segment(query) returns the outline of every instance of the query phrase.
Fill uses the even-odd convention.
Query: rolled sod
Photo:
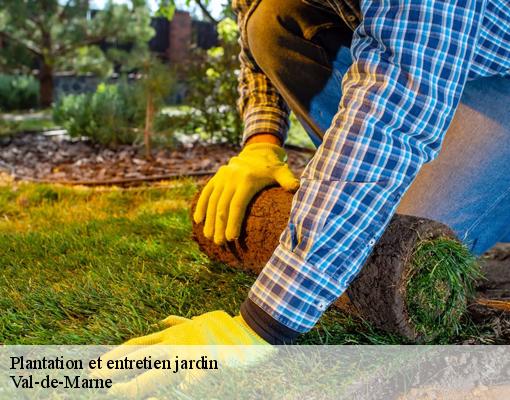
[[[403,215],[395,215],[359,274],[344,294],[334,305],[349,313],[355,314],[369,321],[382,330],[402,335],[410,340],[420,342],[438,340],[442,342],[455,335],[473,292],[474,283],[480,276],[477,264],[467,249],[459,243],[452,231],[446,225],[426,219]],[[269,188],[259,193],[249,205],[239,239],[219,247],[203,236],[203,224],[193,224],[193,236],[202,251],[211,259],[242,270],[258,274],[268,261],[278,244],[280,235],[288,221],[293,195],[280,188]],[[198,194],[192,202],[192,213],[198,198]]]

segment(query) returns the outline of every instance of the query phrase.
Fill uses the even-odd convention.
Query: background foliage
[[[237,108],[237,80],[239,72],[239,53],[237,24],[231,18],[226,18],[217,24],[220,45],[207,50],[195,49],[191,63],[186,72],[188,88],[184,103],[188,106],[186,112],[167,117],[165,123],[176,130],[190,134],[199,134],[202,139],[208,139],[214,142],[225,142],[233,144],[239,144],[242,134],[242,123]]]
[[[128,82],[125,78],[114,84],[100,84],[94,93],[71,95],[65,96],[56,103],[53,109],[53,118],[55,123],[66,129],[71,137],[87,137],[96,142],[107,145],[132,144],[141,142],[143,135],[143,129],[146,117],[146,105],[148,93],[152,93],[156,114],[157,126],[165,126],[159,122],[160,115],[156,112],[162,107],[165,97],[172,89],[174,81],[172,70],[153,60],[145,75],[136,82]]]
[[[35,108],[38,106],[39,98],[39,84],[34,77],[27,75],[10,75],[0,74],[0,110],[8,111],[17,110],[23,110]]]
[[[92,13],[89,0],[71,0],[64,3],[54,0],[0,0],[0,38],[6,43],[0,51],[0,56],[9,56],[9,62],[0,64],[4,68],[26,69],[36,65],[39,71],[38,76],[40,83],[40,99],[43,106],[50,106],[53,99],[53,76],[56,70],[73,70],[81,73],[92,72],[106,75],[112,71],[112,63],[109,59],[109,52],[115,50],[116,54],[123,50],[132,51],[147,45],[148,40],[154,35],[154,31],[150,26],[150,13],[145,1],[133,0],[128,4],[117,4],[109,0],[101,11]]]
[[[143,124],[145,108],[143,97],[138,86],[128,84],[125,80],[120,83],[111,85],[100,84],[95,93],[71,95],[62,98],[54,107],[53,113],[55,122],[65,128],[71,137],[88,137],[102,144],[114,144],[133,143],[141,136],[140,128]]]

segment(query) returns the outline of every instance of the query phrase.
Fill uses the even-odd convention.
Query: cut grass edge
[[[448,343],[461,332],[462,320],[466,312],[470,300],[474,297],[476,281],[483,277],[478,261],[465,245],[456,240],[446,237],[440,237],[419,242],[411,257],[409,269],[404,279],[407,305],[408,317],[414,326],[421,340],[427,342]]]

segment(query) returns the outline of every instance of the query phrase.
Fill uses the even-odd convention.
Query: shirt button
[[[317,305],[317,307],[320,311],[324,311],[326,308],[326,303],[322,301],[319,301]]]
[[[369,246],[374,246],[376,242],[375,239],[372,239],[368,242]]]
[[[356,17],[352,15],[348,15],[350,16],[347,16],[347,20],[351,22],[355,21],[356,19]]]

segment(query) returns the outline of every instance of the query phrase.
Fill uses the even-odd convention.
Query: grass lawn
[[[22,132],[36,132],[56,128],[56,124],[52,120],[51,110],[43,110],[36,112],[16,113],[0,114],[0,136],[11,135]]]
[[[189,317],[209,311],[223,309],[232,314],[237,313],[255,277],[209,261],[198,249],[190,236],[189,201],[197,189],[193,180],[180,180],[161,186],[122,190],[114,188],[76,188],[31,184],[15,184],[7,182],[0,186],[0,344],[118,344],[129,338],[158,330],[158,321],[171,313]],[[330,310],[314,330],[301,338],[299,342],[317,344],[400,343],[399,338],[376,331],[369,324],[344,315],[336,310]],[[460,338],[481,334],[467,326]]]

